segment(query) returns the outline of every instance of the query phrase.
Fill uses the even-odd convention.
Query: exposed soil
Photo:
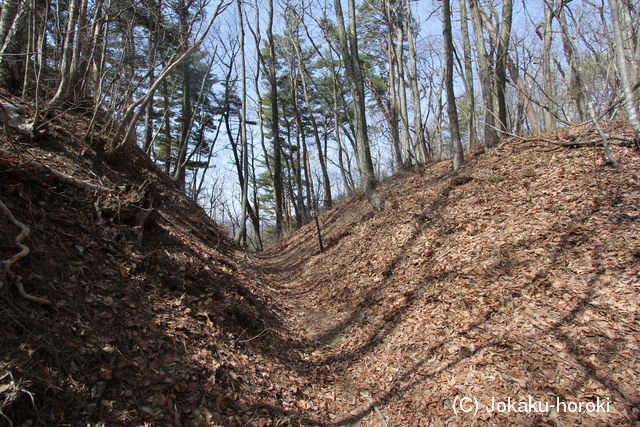
[[[137,149],[131,149],[119,164],[106,163],[79,137],[87,119],[67,113],[52,122],[47,135],[34,142],[15,136],[0,144],[0,198],[32,231],[27,243],[32,252],[13,267],[30,293],[52,300],[52,308],[24,301],[4,275],[0,296],[0,410],[16,425],[29,421],[34,425],[98,423],[173,425],[279,425],[582,424],[633,424],[640,420],[640,296],[640,152],[625,140],[611,140],[620,168],[605,165],[600,147],[562,147],[539,141],[506,140],[486,154],[473,155],[461,172],[452,174],[448,160],[419,167],[381,183],[380,189],[387,202],[384,212],[374,214],[361,193],[320,216],[326,251],[318,251],[314,224],[307,225],[262,254],[245,254],[235,249],[220,229]],[[608,411],[488,413],[491,401],[522,400],[531,396],[537,401],[609,402]],[[14,241],[19,229],[0,216],[0,259],[6,260],[16,252]],[[583,126],[547,134],[540,137],[564,143],[595,139],[593,129]],[[107,187],[109,191],[88,191],[33,166],[33,160],[83,181]],[[478,399],[478,414],[460,414],[453,410],[463,396]],[[626,124],[612,121],[605,126],[610,134],[631,136]]]

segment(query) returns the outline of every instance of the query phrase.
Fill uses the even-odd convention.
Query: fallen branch
[[[42,163],[35,160],[29,160],[22,165],[25,166],[29,166],[39,171],[51,174],[63,182],[82,189],[90,191],[111,191],[111,189],[103,186],[80,180],[71,176],[58,171],[47,166]],[[15,153],[0,149],[0,154],[12,157],[18,157]]]
[[[36,303],[44,305],[51,305],[51,302],[47,299],[33,296],[27,293],[24,289],[21,279],[14,274],[11,270],[11,266],[21,259],[29,255],[31,250],[22,242],[30,235],[30,228],[15,218],[11,212],[4,203],[0,199],[0,210],[8,217],[11,222],[21,230],[17,237],[15,239],[16,244],[21,251],[14,255],[10,259],[2,262],[9,279],[13,280],[19,293],[23,298]]]
[[[371,406],[374,410],[376,414],[379,418],[381,422],[381,424],[385,427],[389,427],[389,426],[381,411],[374,400],[373,400],[371,396],[367,395],[366,397],[369,402]]]
[[[254,340],[264,335],[268,332],[273,331],[275,332],[275,330],[271,328],[266,328],[257,335],[251,338],[243,340],[239,340],[239,338],[243,335],[241,334],[239,335],[234,342],[234,344],[237,342],[242,343],[246,343]],[[246,328],[243,332],[243,334],[246,330]]]
[[[601,139],[595,140],[564,142],[547,139],[546,138],[534,137],[529,138],[521,136],[505,131],[501,131],[502,133],[525,142],[543,142],[558,146],[565,147],[600,146],[604,146],[604,145]],[[604,134],[610,139],[616,139],[629,142],[634,142],[633,138],[617,135],[610,135]],[[497,128],[493,128],[497,130]]]

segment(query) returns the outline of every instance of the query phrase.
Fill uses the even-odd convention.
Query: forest
[[[640,294],[640,3],[636,0],[332,0],[4,0],[0,1],[0,321],[0,425],[372,425],[635,425],[640,419]]]
[[[454,158],[454,170],[464,164],[464,153],[494,146],[500,137],[538,133],[566,126],[627,117],[638,134],[639,19],[638,4],[630,0],[604,2],[549,0],[537,4],[512,2],[379,0],[358,2],[284,1],[146,1],[135,2],[75,0],[64,2],[11,0],[4,2],[0,24],[0,88],[36,103],[29,131],[36,135],[44,131],[51,118],[65,111],[82,111],[91,117],[84,139],[103,134],[104,140],[91,142],[95,149],[113,157],[127,145],[137,145],[242,244],[255,250],[303,225],[344,196],[363,186],[374,205],[383,203],[375,195],[375,182],[400,170],[439,159]]]

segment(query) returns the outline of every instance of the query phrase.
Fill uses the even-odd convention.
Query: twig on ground
[[[371,396],[367,395],[366,397],[376,414],[380,419],[383,426],[388,427],[389,427],[388,422],[387,424],[386,420],[383,415],[376,403],[372,398]]]
[[[266,333],[273,330],[272,328],[267,328],[265,329],[257,335],[251,338],[244,340],[240,340],[236,339],[234,342],[234,344],[237,342],[244,343],[249,342],[258,338],[262,336]],[[242,332],[244,333],[246,330],[246,329]],[[239,338],[243,334],[240,334]]]

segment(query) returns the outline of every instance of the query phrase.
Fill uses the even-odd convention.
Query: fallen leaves
[[[482,400],[531,395],[579,400],[610,398],[615,409],[607,414],[548,413],[535,422],[624,424],[638,417],[640,331],[638,327],[640,263],[638,151],[615,145],[621,169],[605,169],[593,161],[602,155],[595,148],[542,150],[539,143],[510,141],[468,163],[463,182],[451,175],[448,162],[434,163],[380,184],[394,208],[373,216],[364,197],[357,195],[319,217],[328,249],[318,254],[312,226],[304,227],[266,253],[243,260],[200,209],[166,184],[152,166],[146,165],[132,190],[103,194],[95,201],[79,188],[48,184],[47,176],[20,181],[0,179],[18,215],[35,223],[30,243],[35,250],[20,268],[36,287],[60,296],[53,311],[19,310],[7,305],[0,315],[4,324],[13,325],[2,338],[10,371],[24,379],[46,421],[189,425],[256,425],[344,423],[379,425],[380,418],[371,409],[371,398],[390,425],[462,424],[476,420],[454,416],[450,404],[456,396],[475,396]],[[119,212],[137,212],[144,195],[142,179],[154,183],[163,202],[141,248],[136,245],[137,230]],[[82,148],[67,144],[68,153],[50,153],[38,146],[27,147],[40,161],[81,175],[89,167],[72,154]],[[515,424],[534,422],[524,414],[483,414],[476,422]],[[127,179],[93,158],[95,168],[105,171],[104,184],[117,189]],[[543,136],[569,142],[588,129],[583,127]],[[0,393],[8,394],[10,383],[0,370]],[[613,122],[607,132],[624,134],[624,128]],[[12,414],[20,422],[28,422],[29,415]],[[142,165],[146,161],[140,153],[131,152]]]

